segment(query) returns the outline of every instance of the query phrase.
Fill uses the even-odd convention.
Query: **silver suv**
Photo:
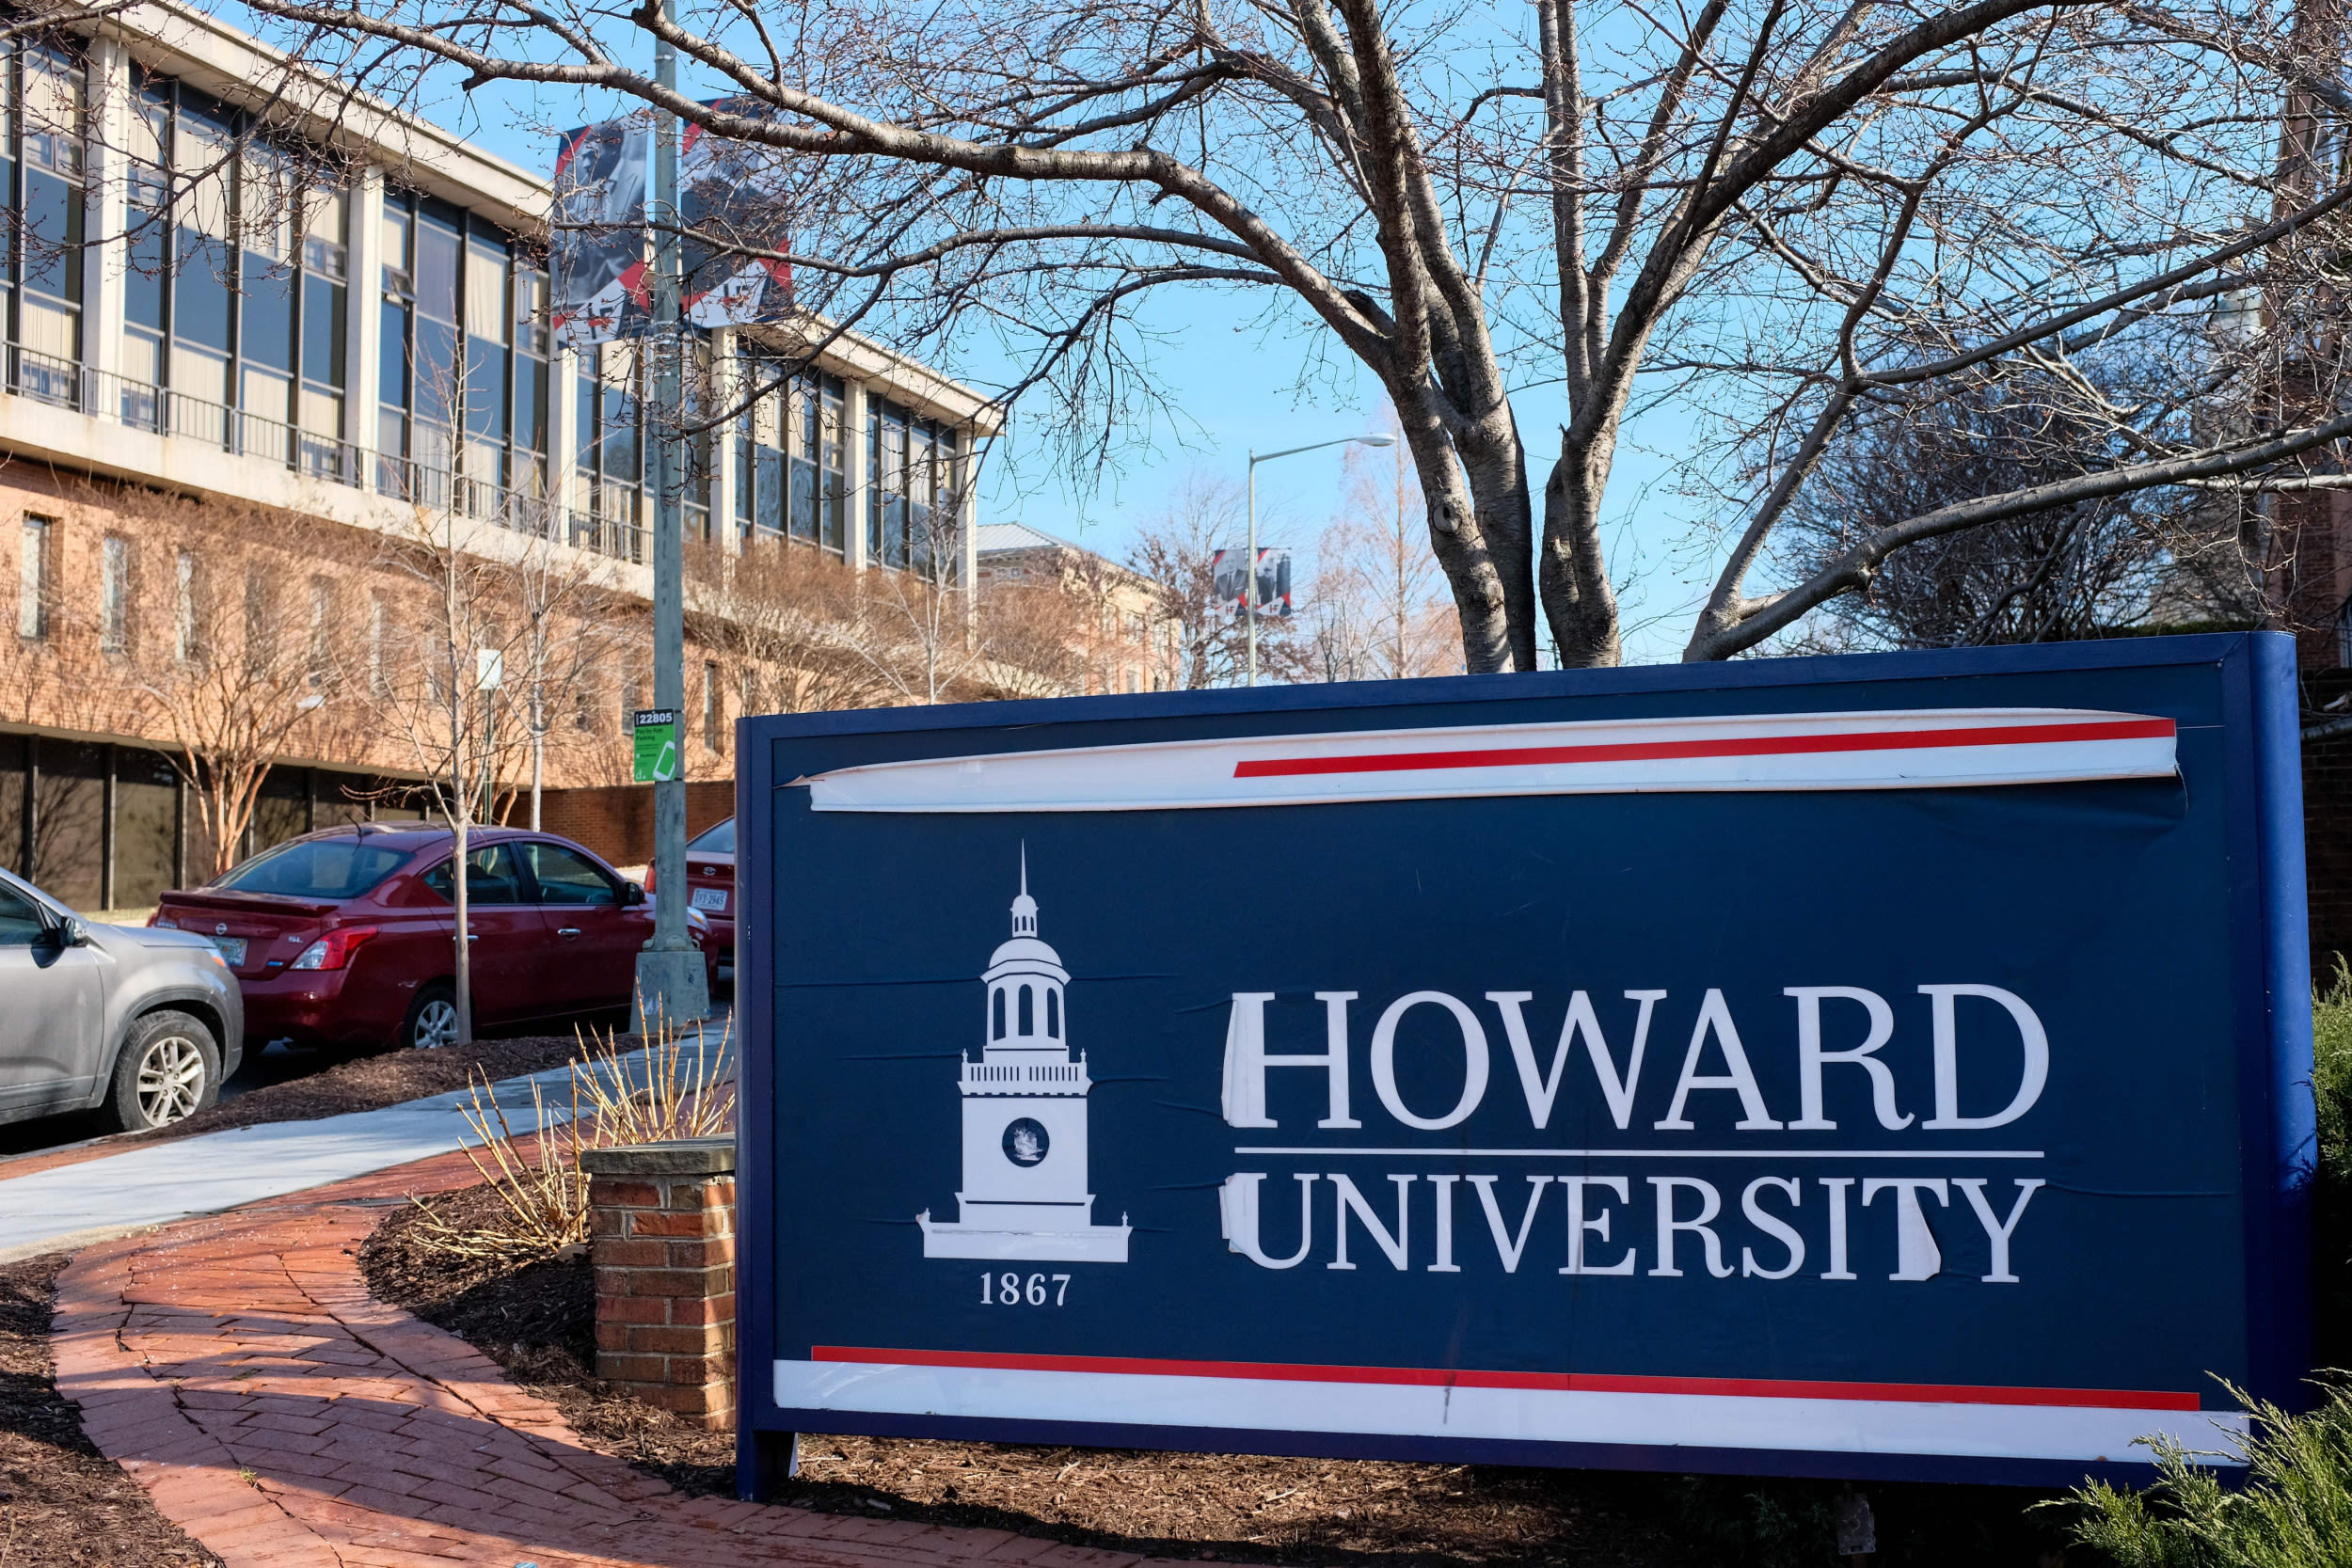
[[[136,1131],[169,1125],[212,1105],[242,1057],[243,1006],[240,990],[213,943],[184,931],[92,925],[22,879],[0,870],[0,1123],[103,1105],[123,1129]]]

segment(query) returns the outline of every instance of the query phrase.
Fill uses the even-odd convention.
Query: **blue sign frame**
[[[2304,1404],[2312,1332],[2309,1187],[2314,1152],[2297,708],[2291,639],[2246,633],[2038,646],[747,718],[738,725],[740,1472],[747,1496],[795,1431],[1330,1456],[2040,1484],[2150,1473],[2131,1436],[2162,1429],[2219,1450],[2236,1408],[2209,1373],[2289,1406]]]

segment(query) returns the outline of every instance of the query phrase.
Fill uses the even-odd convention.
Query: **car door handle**
[[[561,937],[571,938],[580,934],[580,928],[574,927],[558,928],[557,934]]]

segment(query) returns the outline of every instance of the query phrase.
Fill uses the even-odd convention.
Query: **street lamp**
[[[1255,504],[1255,469],[1259,463],[1336,446],[1358,445],[1374,448],[1392,447],[1396,437],[1383,434],[1369,434],[1320,442],[1264,454],[1249,453],[1248,471],[1248,551],[1245,565],[1244,605],[1247,621],[1247,684],[1254,688],[1257,675],[1257,525]]]

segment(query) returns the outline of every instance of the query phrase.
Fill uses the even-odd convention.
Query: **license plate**
[[[222,954],[227,964],[233,968],[243,965],[246,960],[247,945],[246,938],[215,937],[211,939]]]
[[[726,889],[704,887],[691,890],[690,902],[691,908],[707,911],[724,911],[728,896]]]

